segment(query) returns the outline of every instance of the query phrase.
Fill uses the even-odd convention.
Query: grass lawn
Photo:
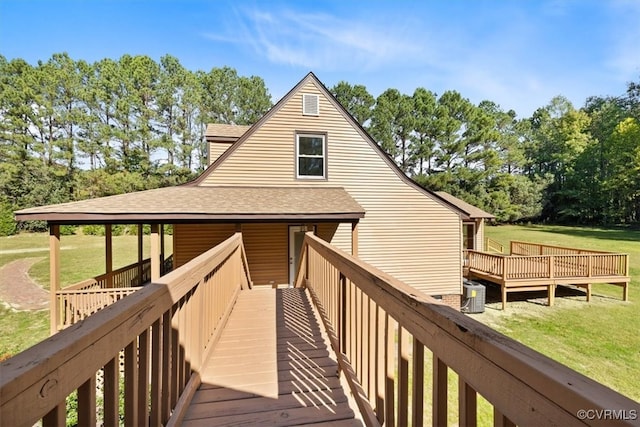
[[[63,287],[105,273],[104,237],[96,236],[73,235],[71,236],[61,236],[61,281]],[[0,359],[13,355],[33,345],[47,337],[49,333],[49,310],[31,311],[17,311],[0,304]],[[40,259],[30,268],[29,274],[31,278],[45,289],[49,289],[49,238],[47,233],[24,233],[16,236],[0,237],[0,267],[12,261],[23,258],[36,258]],[[137,236],[113,236],[113,268],[116,269],[137,262]],[[172,236],[165,234],[165,254],[172,254]],[[149,236],[143,238],[144,248],[143,257],[149,257],[150,249]]]
[[[630,274],[632,278],[629,292],[630,302],[621,301],[622,289],[611,285],[594,285],[592,303],[586,303],[584,297],[576,297],[572,303],[563,303],[563,298],[556,298],[556,307],[546,307],[531,302],[529,311],[526,307],[527,303],[521,304],[525,309],[511,309],[508,302],[506,311],[489,323],[501,332],[595,380],[602,383],[635,400],[640,401],[640,303],[640,231],[633,230],[532,225],[534,226],[496,226],[487,228],[486,236],[498,241],[507,247],[510,240],[520,240],[555,245],[627,253],[630,257]],[[479,321],[486,321],[488,317],[476,316]]]

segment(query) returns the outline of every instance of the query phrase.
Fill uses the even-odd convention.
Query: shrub
[[[64,236],[66,236],[75,235],[78,228],[78,226],[68,225],[62,225],[60,228],[60,234]]]
[[[84,235],[104,236],[105,234],[105,230],[104,226],[100,225],[86,225],[82,227],[82,231]]]
[[[15,220],[14,221],[13,206],[10,204],[5,202],[0,204],[0,236],[7,236],[15,234],[17,230],[17,224]]]

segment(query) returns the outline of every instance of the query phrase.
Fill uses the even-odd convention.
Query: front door
[[[289,226],[289,284],[293,286],[296,278],[301,250],[306,230],[306,226]]]

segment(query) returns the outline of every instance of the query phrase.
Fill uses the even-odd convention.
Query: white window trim
[[[326,134],[308,133],[301,132],[296,134],[295,145],[295,159],[296,179],[309,180],[327,180],[327,141]],[[323,172],[321,176],[309,175],[300,175],[299,166],[299,157],[310,158],[323,158]],[[299,153],[299,149],[300,137],[304,137],[321,138],[323,142],[323,152],[322,156],[318,155],[303,155]]]

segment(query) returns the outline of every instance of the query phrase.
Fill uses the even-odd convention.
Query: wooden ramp
[[[339,378],[335,355],[329,346],[307,293],[301,289],[255,289],[241,292],[227,324],[202,373],[202,384],[194,396],[183,421],[184,426],[234,426],[257,425],[290,426],[301,425],[361,426]]]

